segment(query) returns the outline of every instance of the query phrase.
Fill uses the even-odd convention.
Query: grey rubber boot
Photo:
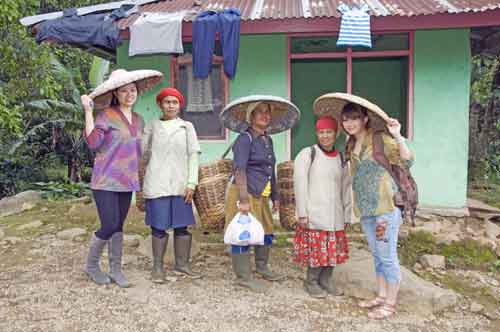
[[[174,236],[174,245],[175,265],[174,270],[195,279],[201,278],[200,274],[193,271],[191,268],[189,260],[190,260],[192,239],[192,234],[187,234],[189,235]]]
[[[304,286],[306,291],[311,297],[318,298],[325,298],[328,294],[320,287],[319,283],[319,279],[321,271],[321,267],[312,268],[314,267],[308,267],[307,270],[306,279],[304,282]]]
[[[109,251],[108,251],[110,271],[109,274],[111,281],[116,283],[119,287],[126,288],[130,287],[130,284],[122,272],[121,268],[122,262],[123,232],[118,232],[113,234],[109,241],[109,246],[108,244]]]
[[[321,270],[319,278],[319,284],[321,288],[322,288],[330,294],[337,296],[342,296],[344,292],[337,288],[334,281],[333,274],[334,267],[321,267]]]
[[[265,279],[271,281],[275,281],[284,280],[285,276],[276,273],[270,270],[268,266],[270,250],[270,246],[264,245],[254,246],[255,254],[255,258],[256,272],[261,275]]]
[[[94,234],[93,234],[90,242],[90,246],[84,270],[93,282],[100,285],[109,284],[111,281],[108,275],[107,275],[100,269],[99,262],[101,256],[104,248],[108,242],[108,240],[103,240],[99,238]]]
[[[168,241],[168,233],[166,236],[162,238],[157,238],[159,237],[152,236],[152,243],[153,265],[151,275],[153,283],[165,283],[164,258]]]
[[[232,264],[233,270],[237,278],[235,282],[237,285],[242,286],[249,289],[254,292],[258,293],[262,293],[267,290],[267,286],[263,282],[253,279],[250,264],[250,256],[248,252],[244,253],[232,254]]]

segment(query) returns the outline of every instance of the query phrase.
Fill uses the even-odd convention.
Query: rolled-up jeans
[[[399,261],[397,251],[398,236],[399,228],[402,222],[401,211],[397,208],[391,212],[375,216],[361,217],[361,225],[367,239],[369,247],[374,258],[375,271],[378,277],[381,276],[390,284],[398,284],[401,280],[401,274]],[[384,236],[379,239],[376,236],[376,225],[384,222],[386,223]]]

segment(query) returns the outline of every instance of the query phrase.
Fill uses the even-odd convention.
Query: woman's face
[[[343,121],[342,123],[344,128],[348,135],[355,135],[359,134],[365,130],[366,130],[366,125],[368,121],[368,117],[357,117],[353,118],[347,117],[343,117]]]
[[[271,112],[267,104],[259,104],[256,108],[252,113],[252,126],[256,126],[256,127],[261,129],[265,129],[270,125],[271,121]]]
[[[135,84],[136,83],[131,83],[117,89],[114,93],[117,99],[120,106],[131,107],[134,105],[137,99],[137,88]]]
[[[179,101],[176,97],[172,96],[167,96],[161,100],[160,107],[164,118],[168,120],[173,119],[177,117],[180,111],[180,105]]]
[[[331,150],[332,149],[336,139],[336,131],[332,129],[320,129],[316,131],[317,138],[319,143],[321,147],[327,150]]]

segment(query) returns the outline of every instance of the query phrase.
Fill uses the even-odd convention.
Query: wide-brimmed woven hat
[[[138,95],[148,90],[161,81],[163,75],[161,72],[154,70],[139,70],[129,71],[122,69],[117,69],[112,72],[107,80],[95,88],[93,92],[89,96],[94,101],[95,108],[100,109],[107,107],[110,105],[112,98],[112,91],[113,91],[127,84],[135,82],[138,90]]]
[[[250,124],[248,120],[252,111],[261,103],[268,104],[271,110],[271,122],[266,131],[269,134],[274,134],[285,131],[293,127],[300,120],[300,112],[296,105],[285,99],[280,97],[268,95],[252,95],[250,96],[242,97],[232,102],[226,106],[220,114],[220,118],[224,126],[231,130],[239,133],[243,133],[249,128]]]
[[[319,117],[324,116],[334,116],[340,124],[342,120],[340,117],[342,110],[347,103],[354,103],[364,107],[368,110],[368,115],[370,119],[370,127],[379,130],[386,130],[386,125],[390,117],[377,105],[361,97],[352,94],[335,92],[337,93],[331,93],[325,94],[317,98],[313,105],[314,114]]]

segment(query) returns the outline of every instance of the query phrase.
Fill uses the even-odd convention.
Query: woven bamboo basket
[[[200,218],[200,222],[203,229],[211,231],[223,231],[225,220],[225,202],[226,190],[232,171],[232,161],[227,159],[221,159],[209,164],[202,165],[199,170],[199,182],[194,195],[194,202]]]
[[[280,223],[283,228],[290,230],[294,230],[296,223],[295,199],[293,183],[293,161],[285,161],[287,162],[280,163],[277,167],[277,176],[278,188],[280,199],[280,205],[279,209],[280,215]]]

